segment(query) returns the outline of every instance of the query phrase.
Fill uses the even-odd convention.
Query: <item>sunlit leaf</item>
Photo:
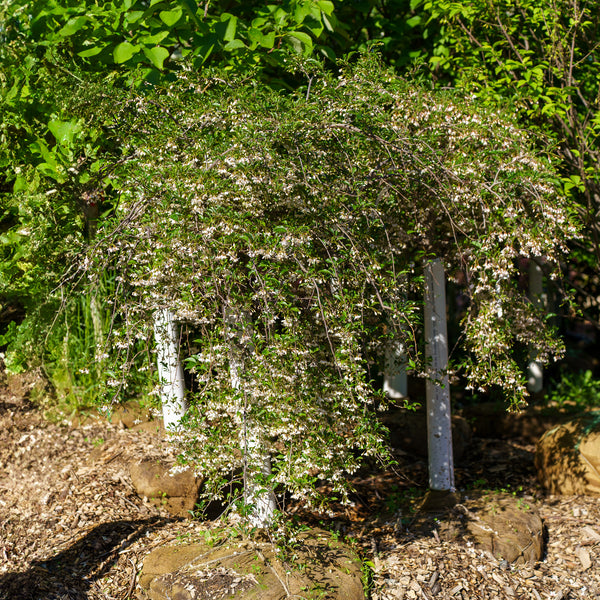
[[[82,28],[88,22],[88,18],[84,16],[78,16],[70,19],[63,28],[59,31],[59,35],[66,36],[71,36]]]
[[[295,31],[288,33],[285,37],[286,41],[291,45],[296,52],[301,53],[305,52],[308,53],[313,50],[312,49],[313,44],[312,39],[309,35],[303,32]]]
[[[87,58],[95,56],[99,54],[104,50],[106,46],[104,45],[105,46],[99,45],[101,46],[94,46],[86,50],[79,52],[78,55],[79,56],[83,58]]]
[[[230,42],[229,42],[224,46],[224,50],[229,51],[231,51],[242,48],[247,48],[247,47],[244,43],[244,42],[238,39],[235,39]]]
[[[159,16],[162,21],[169,27],[174,26],[180,19],[183,13],[181,8],[165,11],[160,11]]]
[[[144,47],[143,51],[145,55],[152,63],[158,69],[162,70],[164,62],[169,56],[169,52],[166,48],[159,46],[148,48]]]
[[[72,143],[75,134],[81,131],[81,125],[74,121],[64,121],[57,119],[48,122],[48,128],[59,143]]]
[[[135,54],[139,52],[140,48],[138,45],[134,45],[126,41],[121,43],[116,46],[113,52],[114,61],[118,64],[126,62],[132,58]]]

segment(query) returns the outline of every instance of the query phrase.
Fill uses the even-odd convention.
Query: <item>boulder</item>
[[[12,401],[37,400],[43,397],[48,393],[49,385],[41,369],[38,367],[26,372],[6,375],[4,368],[0,369],[0,383],[6,386],[7,397]],[[3,367],[3,363],[0,360],[0,366]]]
[[[213,547],[208,543],[161,547],[151,552],[145,559],[139,581],[142,592],[141,598],[152,600],[198,600],[206,598],[217,600],[234,596],[238,600],[281,600],[291,597],[319,597],[324,591],[331,600],[365,600],[361,576],[361,562],[351,549],[335,539],[326,531],[316,529],[300,533],[293,549],[294,563],[283,563],[272,543],[267,541],[228,539]]]
[[[385,413],[382,417],[383,424],[391,431],[389,437],[391,446],[423,457],[427,457],[427,417],[425,413],[420,411],[415,412],[405,409],[396,409]],[[457,415],[452,415],[452,429],[453,451],[455,460],[459,460],[463,455],[471,440],[471,429],[466,419]]]
[[[111,414],[110,419],[112,423],[117,424],[126,429],[130,429],[146,431],[153,433],[164,433],[164,429],[162,419],[155,417],[151,409],[141,406],[137,401],[129,401],[115,407]]]
[[[541,438],[536,445],[535,464],[539,482],[547,490],[554,494],[571,495],[575,494],[600,495],[600,411],[591,411],[547,431]]]
[[[445,540],[467,540],[474,544],[477,548],[491,553],[496,559],[516,564],[532,564],[541,560],[544,552],[544,527],[543,522],[532,500],[521,499],[509,494],[490,492],[482,492],[463,498],[453,509],[450,517],[444,521],[440,533]]]
[[[195,475],[190,468],[173,468],[173,465],[154,460],[145,460],[130,464],[130,477],[137,494],[141,497],[146,497],[154,504],[163,508],[175,516],[190,517],[190,511],[193,511],[198,501],[200,491],[203,483],[203,479]]]

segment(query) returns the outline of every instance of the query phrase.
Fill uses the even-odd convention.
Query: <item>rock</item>
[[[480,492],[465,498],[453,510],[452,516],[444,522],[441,528],[441,535],[445,540],[460,539],[467,539],[479,549],[490,552],[498,561],[504,560],[511,564],[532,564],[541,560],[544,552],[544,526],[541,517],[531,502],[508,494],[491,492],[487,493]]]
[[[155,460],[144,460],[130,464],[130,475],[132,483],[138,495],[150,499],[155,505],[160,506],[172,514],[177,516],[190,517],[190,512],[195,508],[203,482],[202,478],[196,476],[189,467],[182,470],[172,470],[172,465],[165,464]]]
[[[129,401],[115,407],[111,414],[110,419],[111,422],[119,425],[124,428],[145,431],[152,433],[164,433],[164,428],[162,418],[155,418],[150,409],[142,406],[137,401]]]
[[[317,597],[320,592],[327,591],[327,598],[343,600],[365,600],[361,576],[361,562],[352,550],[332,537],[328,532],[316,529],[299,533],[299,544],[294,547],[294,564],[282,564],[270,542],[229,539],[218,545],[212,547],[207,543],[198,543],[185,546],[163,546],[153,551],[145,558],[139,582],[144,598],[151,600],[198,600],[206,598],[217,600],[234,596],[238,600],[282,600],[289,597]]]
[[[404,409],[395,409],[384,414],[382,418],[384,424],[390,431],[390,443],[392,447],[401,449],[423,457],[427,457],[427,418],[424,412],[417,412]],[[457,415],[452,415],[452,434],[454,459],[458,460],[463,456],[466,449],[471,440],[471,429],[466,419]]]
[[[542,486],[553,494],[573,495],[571,494],[600,495],[600,411],[592,411],[553,428],[542,436],[536,445],[535,463],[538,479]]]
[[[15,401],[32,400],[38,400],[47,394],[49,386],[48,382],[40,368],[36,368],[22,373],[7,375],[2,369],[2,379],[7,388],[8,396]]]
[[[111,411],[108,417],[108,421],[125,429],[130,429],[150,432],[148,433],[164,434],[164,428],[162,418],[155,418],[150,409],[142,406],[136,401],[129,401],[122,404],[116,405]],[[75,413],[70,419],[72,427],[79,427],[99,422],[103,422],[107,420],[107,415],[96,407],[82,410]]]

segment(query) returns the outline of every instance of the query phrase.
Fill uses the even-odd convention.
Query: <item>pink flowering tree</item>
[[[186,358],[197,392],[188,395],[189,409],[176,438],[184,457],[208,478],[207,496],[218,497],[231,473],[241,473],[247,503],[272,507],[273,490],[285,489],[306,501],[319,502],[316,483],[326,479],[343,496],[349,476],[366,456],[386,457],[385,434],[373,413],[385,403],[370,381],[369,368],[392,339],[403,346],[410,369],[426,371],[421,333],[424,265],[433,258],[442,259],[449,274],[463,273],[471,302],[462,326],[466,359],[460,367],[472,386],[498,385],[517,401],[525,392],[523,370],[513,354],[516,344],[535,349],[537,360],[544,361],[562,350],[539,312],[516,287],[517,258],[544,255],[550,266],[557,264],[566,239],[575,232],[568,205],[558,190],[552,163],[532,150],[526,135],[505,115],[480,107],[468,99],[424,90],[387,72],[372,53],[335,76],[314,70],[303,92],[289,96],[269,91],[250,80],[232,80],[222,73],[200,76],[184,70],[170,87],[145,95],[112,96],[96,106],[94,116],[108,127],[121,127],[127,158],[114,167],[112,183],[122,194],[114,219],[102,222],[93,256],[87,258],[89,276],[112,268],[120,277],[114,308],[123,315],[112,339],[121,347],[152,334],[152,315],[165,308],[196,331],[194,347]]]

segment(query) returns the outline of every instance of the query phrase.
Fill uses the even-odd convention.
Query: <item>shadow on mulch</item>
[[[119,552],[149,532],[173,521],[173,519],[154,518],[141,520],[121,520],[102,524],[95,527],[69,547],[44,561],[35,561],[27,571],[8,573],[0,576],[0,600],[82,600],[88,598],[87,594],[96,580],[101,579],[110,569],[119,556]]]
[[[381,469],[375,464],[367,464],[350,480],[353,488],[347,505],[335,500],[329,485],[323,484],[319,490],[331,500],[327,512],[311,511],[300,501],[290,501],[289,512],[298,523],[331,530],[353,539],[367,556],[386,544],[401,544],[416,538],[442,537],[441,522],[460,522],[464,515],[450,506],[441,506],[438,511],[430,507],[425,511],[422,506],[429,486],[427,459],[399,450],[395,456],[397,464],[391,468]],[[534,461],[534,446],[510,440],[473,438],[461,459],[455,465],[456,486],[461,503],[470,498],[487,493],[508,495],[515,499],[528,498],[522,502],[531,502],[542,494],[537,482]],[[450,531],[443,539],[461,538]]]

